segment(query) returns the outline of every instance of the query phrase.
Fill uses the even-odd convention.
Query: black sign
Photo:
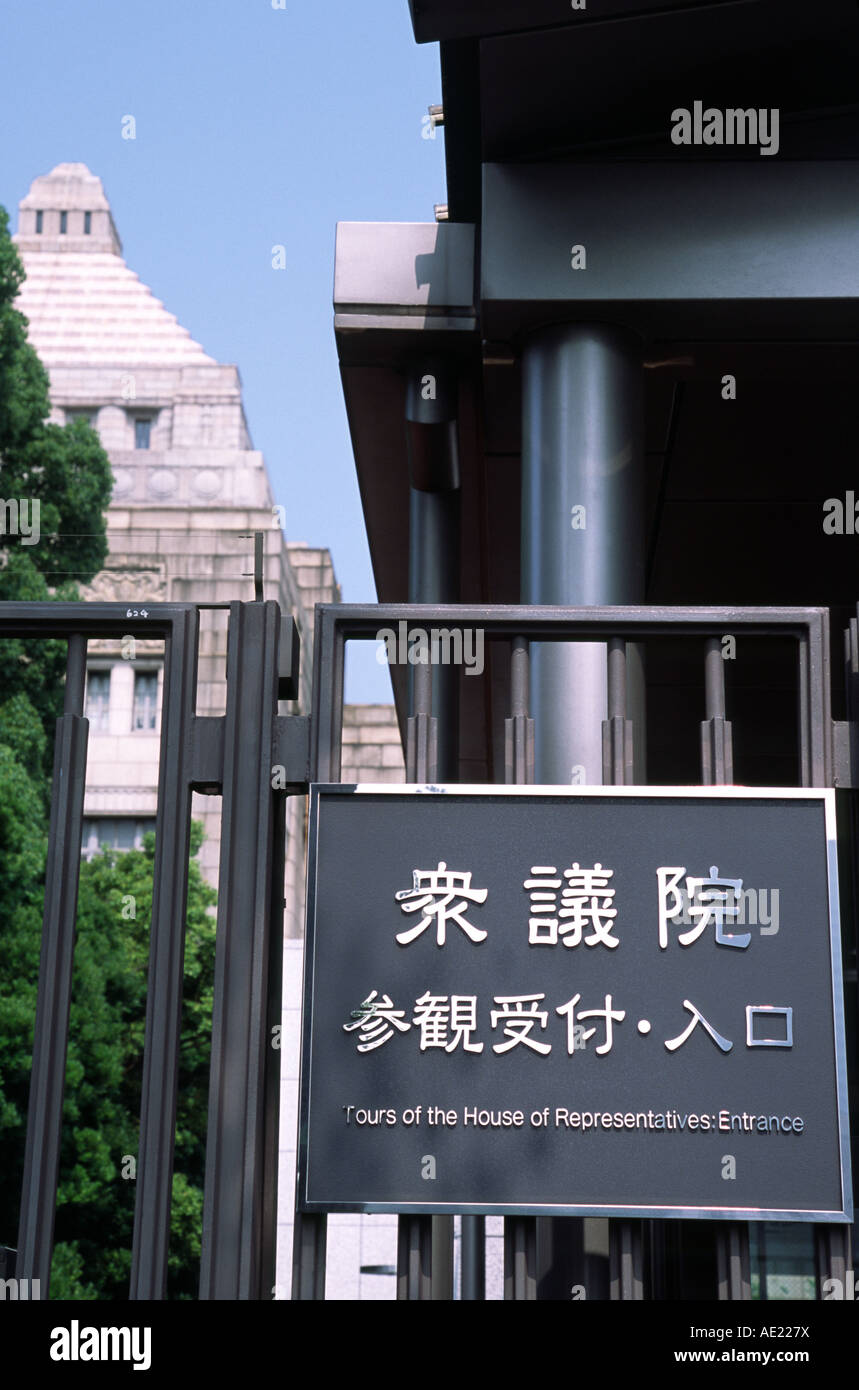
[[[312,790],[298,1190],[301,1210],[551,1213],[835,1221],[851,1219],[833,792],[812,790],[687,789],[389,788],[317,785]]]

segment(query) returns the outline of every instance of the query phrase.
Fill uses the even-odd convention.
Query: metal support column
[[[524,345],[522,369],[521,603],[526,604],[583,605],[643,603],[645,582],[642,367],[640,342],[634,334],[608,325],[556,325],[534,334]],[[535,780],[539,783],[600,783],[602,771],[602,723],[607,713],[606,650],[604,643],[539,644],[532,663],[531,707],[535,720]],[[541,1297],[568,1298],[570,1283],[585,1284],[584,1228],[579,1224],[541,1221]],[[581,1255],[564,1259],[564,1248],[574,1245],[583,1249]]]
[[[521,601],[525,604],[592,605],[644,602],[643,454],[642,443],[642,374],[639,341],[634,335],[603,325],[565,325],[544,330],[527,341],[523,355]],[[601,722],[606,716],[606,657],[604,643],[541,644],[533,656],[532,710],[535,720],[536,782],[598,784],[602,773]]]
[[[410,488],[409,602],[433,604],[457,603],[460,591],[460,487],[457,433],[457,378],[444,363],[431,359],[418,362],[408,378],[406,405],[406,425]],[[432,706],[438,721],[438,775],[443,781],[455,780],[458,774],[458,669],[437,665],[433,671]]]

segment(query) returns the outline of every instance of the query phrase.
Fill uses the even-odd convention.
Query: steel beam
[[[706,159],[561,163],[484,163],[481,269],[482,332],[488,340],[508,342],[550,323],[589,322],[631,328],[646,338],[706,341],[772,338],[795,342],[854,341],[859,288],[855,277],[859,191],[851,160],[756,159],[752,161]]]

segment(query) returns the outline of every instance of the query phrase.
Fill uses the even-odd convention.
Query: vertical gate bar
[[[453,1217],[444,1215],[430,1217],[431,1229],[430,1298],[439,1301],[451,1301],[454,1295],[453,1282],[454,1228]]]
[[[432,1216],[406,1214],[398,1217],[397,1296],[397,1300],[429,1300],[432,1296]]]
[[[398,1222],[397,1300],[430,1300],[433,1296],[433,1216],[424,1214],[401,1214]],[[436,721],[432,714],[432,671],[430,665],[415,665],[412,689],[413,709],[407,724],[406,782],[430,783],[437,779],[437,752]]]
[[[254,542],[254,595],[255,601],[262,601],[264,597],[263,587],[264,565],[264,533],[256,530],[253,534]]]
[[[855,959],[859,953],[859,894],[857,890],[857,856],[859,852],[859,797],[857,793],[857,771],[859,765],[859,661],[859,604],[844,633],[844,668],[846,707],[850,745],[849,759],[851,792],[847,801],[848,853],[853,877],[846,898],[851,905],[852,940],[847,936],[847,959]],[[849,1262],[855,1271],[857,1250],[856,1221],[855,1216],[846,1238],[846,1253],[850,1258]],[[849,1017],[851,1007],[855,1010],[859,1002],[855,977],[852,989],[852,1000],[845,998],[845,1008]],[[832,1277],[818,1255],[819,1278]],[[818,1298],[822,1289],[822,1282],[818,1289]],[[845,899],[841,897],[842,911]]]
[[[63,713],[56,726],[40,962],[17,1249],[16,1278],[39,1281],[41,1297],[48,1299],[62,1130],[63,1099],[72,988],[74,944],[79,880],[89,721],[82,717],[86,655],[86,638],[76,634],[69,637]]]
[[[506,1217],[504,1223],[504,1300],[536,1300],[537,1290],[536,1265],[537,1261],[536,1240],[537,1230],[535,1217]]]
[[[716,1238],[718,1300],[723,1301],[747,1301],[751,1299],[751,1281],[749,1227],[747,1223],[739,1222],[719,1223]]]
[[[815,1226],[815,1250],[816,1272],[818,1285],[817,1292],[818,1301],[823,1298],[823,1285],[828,1280],[837,1281],[836,1288],[839,1284],[842,1291],[842,1298],[850,1298],[847,1288],[847,1272],[850,1265],[850,1238],[851,1227],[831,1224],[820,1224]]]
[[[293,1266],[292,1299],[296,1301],[322,1301],[325,1297],[327,1236],[327,1216],[296,1212],[293,1236]]]
[[[317,606],[315,621],[313,659],[311,739],[311,781],[324,782],[335,780],[330,771],[333,736],[334,674],[336,664],[335,651],[338,639],[336,619],[328,606]]]
[[[335,708],[342,703],[343,657],[338,655],[340,639],[336,617],[328,606],[320,606],[315,612],[311,728],[311,781],[328,782],[339,778],[340,761],[339,740],[335,740],[335,730],[342,727],[342,716],[335,722]],[[327,1251],[327,1213],[301,1213],[296,1207],[294,1214],[291,1297],[295,1301],[323,1301],[325,1297]],[[336,771],[332,771],[332,757],[336,764]]]
[[[800,779],[802,786],[812,786],[812,744],[810,724],[809,655],[807,634],[801,634],[798,644],[798,705],[799,727]]]
[[[810,621],[800,673],[807,682],[804,697],[808,713],[808,731],[811,748],[809,760],[809,778],[806,785],[817,786],[834,785],[834,768],[827,754],[832,748],[829,636],[828,614],[818,614]],[[846,1273],[851,1262],[852,1226],[819,1223],[815,1225],[814,1230],[818,1299],[822,1297],[823,1283],[829,1279],[839,1281],[846,1298]],[[847,717],[851,721],[856,719],[855,693],[850,674],[849,645],[846,678]],[[839,948],[843,950],[844,923],[839,923]]]
[[[639,1301],[643,1299],[642,1221],[611,1219],[609,1225],[610,1297],[612,1301]]]
[[[607,785],[630,785],[634,782],[633,763],[633,724],[627,717],[627,645],[624,637],[620,635],[609,638],[607,649],[607,717],[602,726],[603,750],[603,782]],[[644,1300],[642,1239],[642,1224],[641,1220],[613,1219],[609,1221],[609,1286],[611,1300]]]
[[[268,969],[264,1119],[265,1128],[261,1214],[261,1258],[263,1299],[274,1298],[276,1293],[280,1093],[281,1083],[281,1048],[273,1044],[281,1029],[284,958],[284,881],[286,850],[286,794],[278,791],[273,793],[272,810],[273,819],[272,868],[270,886],[269,965]],[[272,756],[270,766],[276,761]]]
[[[165,650],[157,808],[140,1125],[130,1292],[131,1301],[164,1299],[166,1288],[177,1093],[191,808],[191,736],[196,694],[198,611],[190,607],[175,614]]]
[[[345,639],[340,628],[335,628],[335,638],[332,649],[330,678],[331,682],[331,735],[329,777],[332,782],[339,781],[341,772],[343,712],[345,672]]]
[[[529,698],[530,648],[527,639],[518,635],[513,638],[511,650],[511,676],[510,697],[511,717],[505,720],[505,778],[508,785],[530,785],[534,778],[534,723],[528,714]],[[536,1245],[537,1227],[535,1218],[514,1216],[504,1218],[504,1300],[534,1301],[537,1295],[537,1256]]]
[[[829,636],[829,614],[820,612],[810,616],[806,625],[807,639],[807,696],[810,749],[811,785],[817,787],[834,786],[832,761],[830,663]]]
[[[730,785],[733,781],[732,727],[726,713],[725,665],[720,637],[706,638],[704,661],[705,718],[700,727],[702,784],[707,785]],[[718,1223],[715,1233],[718,1298],[723,1301],[747,1301],[751,1299],[751,1274],[749,1232],[748,1224],[743,1222]]]
[[[270,1043],[267,1000],[270,963],[271,883],[274,822],[271,780],[272,745],[276,730],[280,609],[275,601],[230,604],[227,669],[228,675],[211,1064],[202,1239],[200,1299],[258,1300],[263,1297],[262,1234],[265,1144],[265,1081]]]
[[[84,712],[84,707],[86,676],[87,641],[84,635],[72,634],[68,640],[64,695],[64,713],[82,716]]]
[[[461,1300],[466,1301],[485,1301],[486,1247],[486,1220],[484,1216],[461,1216]]]
[[[705,649],[705,720],[700,724],[702,785],[731,785],[733,778],[732,726],[726,717],[725,664],[722,654],[722,646],[719,637],[706,638]]]

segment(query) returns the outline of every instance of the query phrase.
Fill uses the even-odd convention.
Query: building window
[[[60,211],[60,234],[66,234],[67,230],[67,211]]]
[[[43,212],[39,209],[36,213],[36,224],[35,229],[37,234],[42,234],[43,228]]]
[[[91,234],[91,221],[92,215],[90,211],[86,211],[84,214],[84,234],[87,235]]]
[[[82,857],[90,860],[103,847],[122,851],[142,848],[143,837],[147,832],[155,830],[155,818],[111,817],[88,818],[83,819],[81,851]]]
[[[109,728],[109,707],[110,671],[89,671],[87,675],[85,714],[90,722],[91,732],[107,732]]]
[[[154,731],[156,727],[157,705],[158,673],[154,672],[135,672],[132,728],[136,731]]]
[[[83,409],[72,409],[65,412],[66,423],[70,423],[76,420],[83,420],[92,427],[94,419],[94,411]]]
[[[135,449],[141,450],[150,448],[151,429],[152,421],[150,417],[137,417],[134,422],[135,432]]]

